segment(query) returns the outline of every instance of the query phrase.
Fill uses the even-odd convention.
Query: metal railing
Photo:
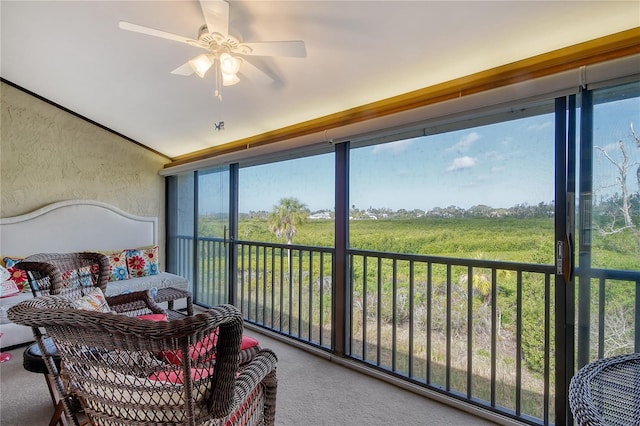
[[[327,349],[331,349],[332,314],[333,250],[328,248],[243,242],[237,242],[238,268],[238,305],[246,316],[246,320],[290,337]]]
[[[392,376],[531,424],[552,424],[555,413],[555,360],[554,356],[555,310],[555,266],[547,265],[378,252],[348,249],[348,292],[345,315],[334,315],[334,274],[334,250],[330,248],[236,241],[234,252],[237,258],[236,280],[229,280],[227,259],[221,239],[199,238],[194,300],[199,304],[212,305],[228,302],[228,285],[235,282],[237,301],[246,321],[331,352],[336,329],[344,327],[346,356]],[[588,279],[584,270],[575,272],[582,282],[595,280],[597,289],[589,304],[590,320],[598,319],[592,353],[602,356],[617,348],[606,348],[607,307],[618,303],[610,300],[605,289],[626,284],[633,292],[634,316],[623,326],[625,337],[637,351],[639,338],[640,271],[591,270]],[[178,245],[188,251],[179,255],[189,264],[194,264],[192,243]],[[345,324],[334,323],[337,317],[345,318]]]
[[[591,268],[587,271],[579,268],[576,270],[577,308],[577,364],[578,368],[593,360],[631,352],[640,352],[640,271],[628,271]]]
[[[349,250],[351,293],[350,356],[416,384],[517,418],[548,423],[553,414],[552,364],[553,338],[552,296],[554,289],[554,268],[550,265],[542,265]]]

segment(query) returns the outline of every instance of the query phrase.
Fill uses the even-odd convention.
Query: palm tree
[[[273,210],[268,217],[269,229],[279,238],[283,237],[287,239],[287,244],[292,244],[293,239],[297,233],[297,227],[301,224],[305,222],[309,214],[307,207],[296,198],[289,197],[280,199],[279,204],[275,206]]]
[[[280,199],[279,204],[274,207],[273,211],[269,214],[268,219],[269,227],[270,231],[275,233],[278,238],[285,237],[288,245],[292,244],[293,239],[297,233],[297,227],[305,221],[309,215],[309,211],[305,205],[295,198],[290,197]],[[289,249],[287,251],[287,262],[290,271],[292,267],[291,262],[291,253]]]

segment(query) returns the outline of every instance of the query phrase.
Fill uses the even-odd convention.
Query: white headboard
[[[112,205],[92,200],[68,200],[57,202],[23,215],[0,219],[0,255],[24,257],[37,253],[44,253],[90,251],[103,251],[117,249],[135,248],[158,243],[158,219],[154,217],[143,217],[130,214]]]

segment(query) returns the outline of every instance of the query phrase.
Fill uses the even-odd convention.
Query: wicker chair
[[[97,253],[85,252],[81,253],[45,253],[33,255],[18,263],[17,267],[26,272],[32,292],[35,297],[47,295],[57,295],[64,296],[72,300],[76,300],[91,293],[97,286],[104,294],[109,278],[109,262],[107,256]],[[67,420],[64,416],[64,404],[71,406],[71,395],[66,387],[62,393],[55,384],[61,380],[57,375],[58,369],[48,369],[48,363],[60,365],[60,359],[56,346],[38,329],[34,330],[37,343],[26,347],[23,356],[23,366],[29,371],[45,374],[45,378],[51,397],[54,409],[51,424],[59,422],[63,425],[67,425]],[[131,316],[135,316],[149,313],[164,314],[164,309],[157,305],[149,291],[142,291],[105,298],[111,311]]]
[[[275,354],[265,348],[239,370],[240,348],[243,326],[242,314],[232,305],[222,305],[193,316],[171,321],[151,321],[103,312],[75,309],[72,300],[57,296],[45,296],[22,302],[9,310],[9,317],[13,322],[35,328],[44,327],[57,345],[62,361],[62,374],[56,374],[58,390],[63,391],[67,381],[71,391],[79,398],[86,416],[92,424],[111,425],[169,425],[274,424],[277,383]],[[79,424],[66,403],[65,408],[75,424]],[[53,361],[46,364],[53,373],[57,373]]]
[[[597,360],[581,368],[571,380],[569,390],[569,401],[576,425],[580,426],[585,425],[595,426],[614,425],[623,426],[640,425],[640,353],[621,355]]]

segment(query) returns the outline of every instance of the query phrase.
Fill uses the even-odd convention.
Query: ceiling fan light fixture
[[[234,85],[241,81],[240,79],[237,75],[233,74],[228,74],[222,73],[223,86],[229,86]]]
[[[225,52],[220,55],[220,64],[221,72],[225,75],[231,75],[235,76],[235,74],[239,71],[241,64],[241,59],[233,56]]]
[[[200,78],[204,78],[206,73],[214,63],[214,59],[209,56],[211,55],[202,54],[193,59],[189,60],[189,64],[193,70]]]

